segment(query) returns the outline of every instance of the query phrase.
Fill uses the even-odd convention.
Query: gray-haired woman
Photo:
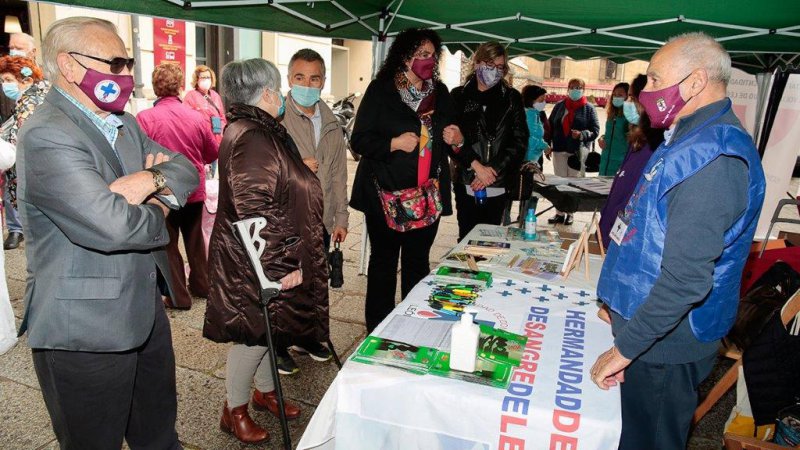
[[[258,301],[258,280],[250,265],[244,248],[234,235],[232,224],[240,220],[264,216],[268,223],[259,235],[267,244],[260,261],[268,278],[281,281],[283,291],[269,306],[273,334],[318,342],[328,341],[328,304],[327,273],[322,232],[322,192],[319,180],[306,166],[284,127],[275,120],[283,113],[284,98],[280,92],[280,74],[273,64],[260,58],[227,64],[222,70],[221,81],[229,109],[219,157],[220,185],[218,210],[209,248],[209,271],[210,287],[203,334],[212,341],[237,343],[229,350],[226,371],[226,400],[220,427],[246,443],[262,442],[269,437],[267,431],[255,424],[248,414],[251,381],[255,381],[256,389],[252,396],[253,408],[270,410],[276,417],[279,413],[267,352],[265,319]],[[286,413],[289,418],[298,418],[301,409],[286,402]]]

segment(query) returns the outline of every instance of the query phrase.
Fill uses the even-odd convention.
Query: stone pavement
[[[186,449],[229,449],[250,448],[219,430],[219,419],[224,397],[224,369],[227,345],[217,344],[204,339],[201,334],[205,304],[204,299],[196,299],[190,311],[169,311],[177,366],[178,416],[176,429]],[[41,395],[33,368],[29,349],[24,336],[15,348],[0,358],[0,448],[7,450],[58,449]],[[333,342],[341,358],[345,359],[365,336],[363,311],[366,277],[358,274],[360,242],[364,232],[363,217],[358,211],[351,211],[351,228],[343,249],[345,259],[343,288],[330,290],[330,328]],[[305,356],[296,358],[301,370],[299,374],[282,378],[285,394],[304,408],[302,416],[291,424],[293,442],[297,443],[321,398],[337,373],[334,363],[318,363]],[[719,449],[722,426],[733,403],[730,393],[725,401],[708,416],[695,431],[690,449]],[[24,243],[18,250],[6,251],[6,269],[11,299],[18,322],[22,315],[25,273]],[[457,231],[455,215],[443,219],[431,253],[431,262],[434,266],[456,243]],[[281,448],[280,422],[269,414],[253,411],[254,419],[271,431],[272,439],[263,448]],[[590,213],[578,214],[572,228],[577,229],[590,219]],[[355,173],[356,163],[351,160],[348,165],[350,184]],[[547,163],[544,170],[552,174],[552,167]],[[540,220],[546,220],[553,212],[549,212]]]

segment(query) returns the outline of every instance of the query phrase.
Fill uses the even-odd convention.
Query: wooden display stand
[[[565,267],[561,274],[564,278],[568,278],[572,270],[580,265],[582,259],[584,263],[585,277],[588,281],[590,268],[589,263],[589,243],[590,237],[593,233],[597,240],[601,257],[605,258],[605,252],[602,238],[599,228],[599,221],[596,210],[589,224],[586,225],[574,243],[570,245],[570,251],[568,251],[567,260]]]

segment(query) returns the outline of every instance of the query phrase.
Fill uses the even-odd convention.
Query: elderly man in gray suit
[[[26,311],[19,333],[27,332],[36,371],[53,427],[62,449],[119,449],[124,438],[132,449],[180,449],[175,427],[176,413],[175,363],[170,331],[157,281],[160,275],[170,285],[168,264],[164,248],[169,239],[164,219],[171,209],[181,206],[198,185],[198,172],[184,156],[167,150],[147,138],[131,115],[122,112],[134,85],[130,74],[133,64],[113,24],[100,19],[76,17],[54,22],[42,43],[44,68],[55,87],[21,130],[18,147],[19,205],[23,223],[28,233]]]

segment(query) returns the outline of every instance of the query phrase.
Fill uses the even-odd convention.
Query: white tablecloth
[[[582,449],[613,449],[617,447],[621,427],[619,390],[602,391],[592,383],[588,373],[597,356],[612,345],[611,328],[596,317],[595,291],[586,285],[595,284],[601,261],[593,258],[590,282],[579,272],[564,280],[541,281],[531,277],[504,277],[496,270],[493,286],[482,293],[476,304],[479,320],[493,322],[495,327],[530,336],[521,366],[514,370],[509,388],[501,389],[427,375],[421,376],[382,366],[374,366],[348,361],[323,397],[297,448],[302,449],[374,450],[379,449]],[[423,280],[374,332],[377,336],[395,314],[437,320],[448,320],[427,305],[426,300],[433,284],[433,275]],[[466,239],[476,239],[476,229]]]

